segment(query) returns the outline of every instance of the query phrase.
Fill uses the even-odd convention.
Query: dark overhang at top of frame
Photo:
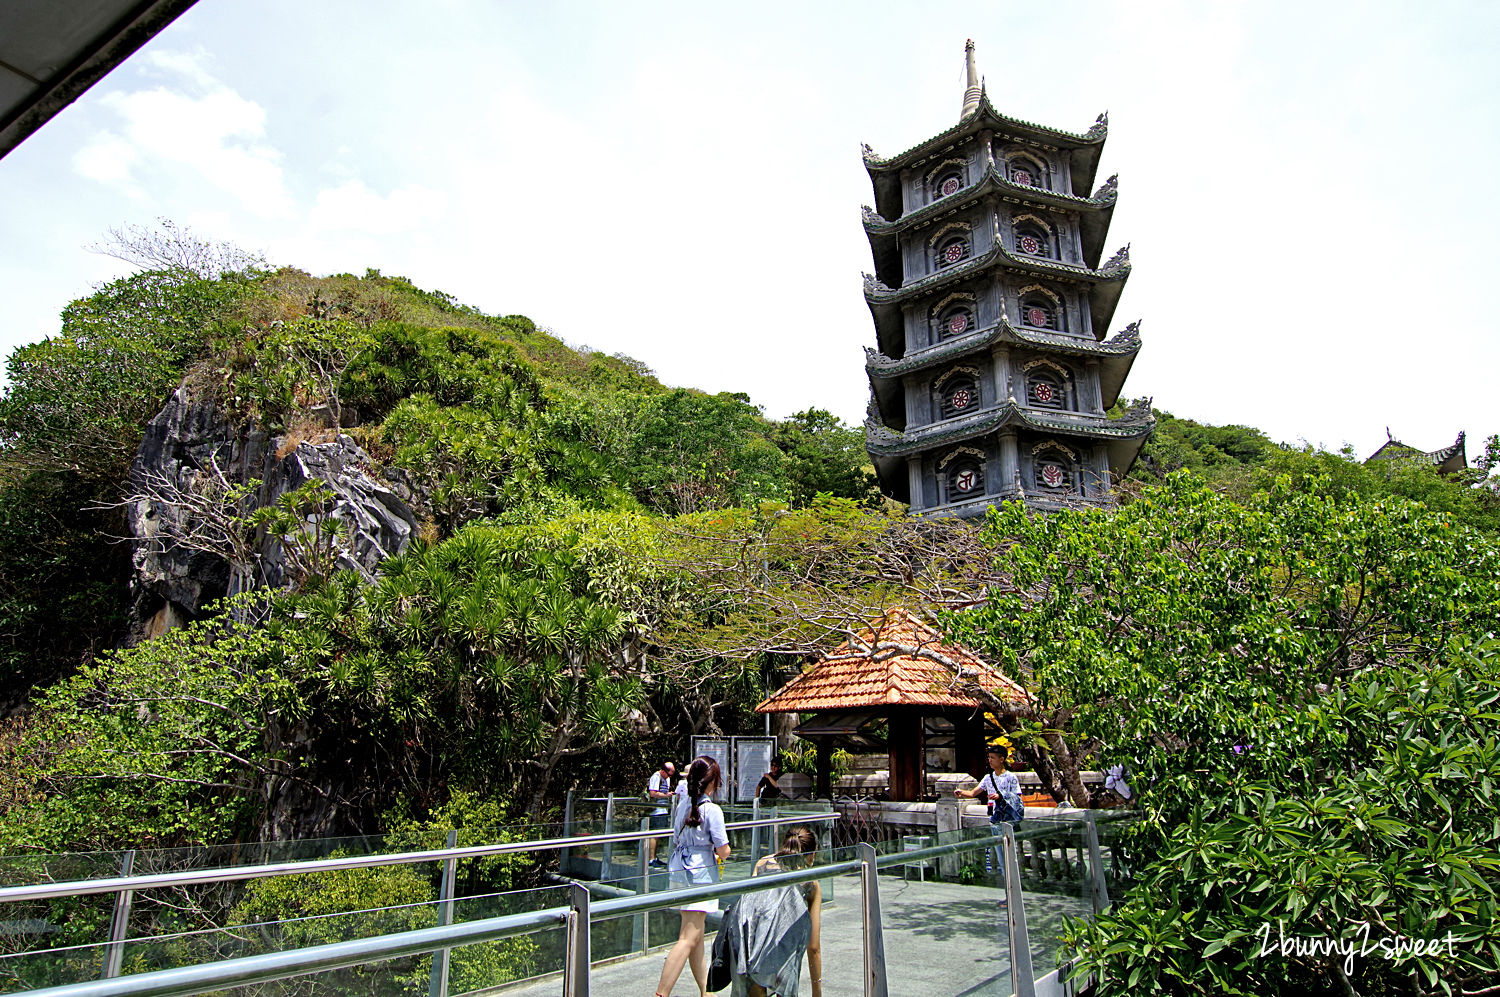
[[[5,0],[0,3],[0,157],[3,157],[187,10],[197,0]]]

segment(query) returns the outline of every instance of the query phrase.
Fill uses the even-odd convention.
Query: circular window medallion
[[[1045,382],[1037,382],[1033,387],[1033,396],[1040,402],[1049,402],[1053,400],[1054,396],[1054,391],[1051,385]]]
[[[1027,322],[1034,326],[1043,326],[1047,325],[1047,315],[1044,308],[1034,306],[1029,308],[1026,314]]]
[[[1041,473],[1042,482],[1049,487],[1055,488],[1060,486],[1063,482],[1064,478],[1064,474],[1061,468],[1052,464],[1042,466]]]
[[[1026,170],[1016,170],[1013,174],[1013,180],[1018,184],[1030,186],[1033,185],[1033,178],[1031,173]]]
[[[956,262],[962,258],[964,254],[964,246],[960,243],[954,243],[946,248],[943,253],[943,257],[946,262],[951,263]]]
[[[1042,248],[1040,242],[1033,236],[1028,235],[1022,237],[1020,241],[1020,247],[1022,251],[1028,254],[1039,254]]]
[[[954,487],[958,492],[965,493],[972,491],[978,485],[979,477],[975,470],[967,468],[958,472],[953,479]]]
[[[969,389],[960,389],[954,392],[951,400],[951,404],[954,409],[960,410],[968,407],[972,399]]]
[[[948,321],[948,329],[951,335],[960,335],[968,328],[968,319],[967,315],[961,313],[951,317]]]
[[[944,196],[949,196],[957,192],[960,188],[960,183],[957,177],[949,177],[941,184],[941,194]]]

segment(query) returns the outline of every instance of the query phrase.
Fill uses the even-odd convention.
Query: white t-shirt
[[[990,798],[987,802],[993,819],[997,811],[994,805],[995,798],[1003,798],[1013,807],[1022,807],[1022,796],[1018,777],[1011,772],[996,773],[992,771],[984,776],[980,783],[980,788],[984,789]]]
[[[707,796],[700,797],[699,814],[701,823],[696,827],[689,827],[685,824],[691,808],[685,793],[678,797],[673,818],[673,850],[668,869],[694,871],[713,868],[717,862],[715,848],[729,843],[722,809]]]
[[[668,777],[664,776],[660,770],[653,773],[648,782],[647,790],[648,794],[654,792],[670,792],[670,783]]]

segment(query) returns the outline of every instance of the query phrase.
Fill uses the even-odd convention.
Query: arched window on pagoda
[[[1007,160],[1006,166],[1008,179],[1015,184],[1043,189],[1050,189],[1050,178],[1048,168],[1026,155],[1016,155]]]
[[[948,502],[959,502],[968,499],[981,497],[985,494],[984,475],[981,460],[966,454],[949,464],[944,477]]]
[[[959,263],[970,256],[971,249],[968,235],[956,234],[944,238],[936,247],[935,256],[936,268],[941,269]]]
[[[1050,366],[1038,364],[1026,371],[1026,397],[1028,406],[1062,410],[1074,408],[1071,402],[1071,380],[1065,373]]]
[[[970,414],[980,408],[980,394],[976,377],[968,371],[962,371],[943,378],[937,386],[941,420],[951,419]]]
[[[1020,304],[1020,314],[1022,323],[1027,326],[1058,331],[1065,331],[1065,312],[1060,301],[1040,292],[1035,292],[1022,297]]]
[[[1041,446],[1034,452],[1032,466],[1032,487],[1037,494],[1050,496],[1063,497],[1081,493],[1080,480],[1080,468],[1077,456],[1063,447],[1055,444]]]
[[[941,342],[967,334],[977,327],[972,303],[960,302],[939,309],[934,317],[934,341]]]
[[[955,166],[939,171],[930,181],[929,200],[933,201],[956,194],[965,186],[963,172],[959,167]]]
[[[1053,234],[1047,229],[1033,221],[1022,221],[1015,226],[1015,246],[1018,252],[1029,255],[1056,259],[1057,255]]]

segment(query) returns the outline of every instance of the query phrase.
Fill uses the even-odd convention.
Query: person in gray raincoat
[[[822,966],[820,944],[821,914],[821,889],[816,881],[744,894],[725,915],[719,932],[726,935],[732,978],[732,997],[798,997],[803,954],[807,955],[812,997],[822,997]],[[790,871],[810,865],[817,849],[817,838],[810,829],[798,826],[788,831],[781,850],[756,864],[754,875]]]

